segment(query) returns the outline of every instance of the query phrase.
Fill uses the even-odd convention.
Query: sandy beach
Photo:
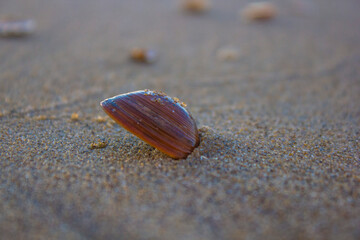
[[[226,0],[213,1],[209,10],[201,14],[189,14],[179,7],[178,1],[56,0],[13,0],[0,2],[0,16],[13,15],[23,19],[32,19],[37,23],[33,34],[20,38],[0,38],[0,239],[284,239],[360,239],[360,5],[358,0],[290,0],[273,0],[277,10],[275,18],[268,21],[254,22],[245,21],[239,14],[249,1]],[[99,106],[100,101],[116,95],[142,89],[160,90],[185,102],[199,128],[201,143],[186,159],[174,160],[129,133],[111,120]],[[128,58],[132,47],[143,47],[157,52],[157,60],[152,63],[135,63]],[[104,142],[103,148],[92,147]]]

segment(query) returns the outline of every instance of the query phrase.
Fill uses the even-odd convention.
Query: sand
[[[175,1],[65,0],[13,0],[0,3],[0,15],[13,15],[36,20],[37,28],[33,35],[26,38],[0,39],[0,239],[360,239],[360,37],[358,0],[274,1],[279,13],[272,21],[257,23],[246,22],[237,14],[247,2],[234,0],[214,1],[209,12],[200,15],[184,14]],[[141,89],[161,90],[185,102],[197,123],[201,134],[201,145],[185,160],[175,161],[131,135],[110,120],[98,105],[101,100],[118,94]],[[144,47],[158,52],[158,60],[152,64],[137,64],[128,59],[131,47]],[[216,51],[229,45],[239,50],[238,57],[229,61],[220,61]]]

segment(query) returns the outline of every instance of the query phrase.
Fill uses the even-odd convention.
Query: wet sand
[[[332,0],[309,1],[305,0],[273,1],[279,9],[275,20],[261,23],[249,23],[240,18],[237,12],[246,5],[245,1],[214,1],[209,12],[199,15],[186,14],[180,11],[175,1],[129,1],[13,0],[0,3],[0,14],[34,19],[38,25],[35,34],[26,38],[0,39],[0,236],[4,239],[360,239],[360,52],[359,5],[357,0],[340,1]],[[140,89],[160,90],[185,102],[198,125],[201,137],[200,146],[185,160],[173,160],[128,133],[110,120],[100,108],[99,102],[105,98]],[[138,64],[128,60],[129,49],[138,46],[156,50],[160,56],[154,64]],[[239,50],[237,59],[222,61],[217,56],[217,50],[230,45]],[[107,142],[106,148],[92,148],[97,142]]]

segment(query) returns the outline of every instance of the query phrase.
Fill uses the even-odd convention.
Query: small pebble
[[[157,56],[156,52],[152,50],[148,50],[144,48],[134,47],[136,48],[131,49],[130,53],[130,57],[133,61],[137,62],[146,63],[152,63],[156,61]]]
[[[73,121],[78,121],[79,119],[79,114],[77,113],[72,113],[71,117],[69,118]]]
[[[106,141],[100,140],[96,143],[91,143],[89,146],[90,149],[98,149],[107,147],[108,143]]]
[[[188,12],[193,13],[203,13],[209,10],[210,8],[211,3],[210,0],[183,0],[181,4],[182,9]]]
[[[103,123],[106,122],[106,118],[101,116],[97,116],[97,117],[93,119],[95,121],[99,123]]]
[[[249,3],[244,9],[240,11],[241,16],[247,20],[251,21],[268,20],[269,20],[275,17],[277,12],[276,8],[272,3],[268,2],[256,2],[252,3]]]
[[[199,132],[206,132],[213,131],[212,128],[206,125],[202,126],[200,129],[199,127]]]
[[[2,17],[4,18],[0,18],[0,36],[9,38],[14,37],[12,38],[19,37],[24,37],[33,33],[35,29],[36,25],[34,20],[30,19],[20,20],[22,19],[17,19],[10,17]]]
[[[218,59],[222,61],[234,61],[238,59],[239,59],[240,53],[240,52],[237,48],[231,47],[223,47],[218,49],[216,54]]]
[[[37,120],[46,120],[49,118],[47,116],[43,115],[38,115],[40,116],[35,116],[34,119]]]

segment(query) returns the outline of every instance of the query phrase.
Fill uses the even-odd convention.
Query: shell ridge
[[[160,98],[161,100],[166,101],[172,106],[177,106],[172,109],[170,109],[170,107],[163,105],[163,108],[153,108],[153,111],[158,113],[160,115],[164,114],[168,116],[172,121],[177,123],[180,126],[186,125],[186,128],[188,128],[192,125],[190,120],[193,120],[188,117],[187,118],[188,121],[181,121],[182,117],[180,116],[184,115],[189,116],[190,114],[186,109],[174,101],[171,97],[167,96],[163,96],[163,95],[152,92],[148,95],[146,91],[141,92],[144,94],[140,95],[135,96],[139,98],[140,98],[146,102],[151,101],[153,100],[149,99],[149,98],[154,97]],[[172,110],[174,110],[174,115],[170,115],[166,113]],[[177,112],[181,109],[182,114]],[[166,111],[162,109],[164,109],[165,107]],[[142,91],[138,92],[139,93]]]
[[[154,129],[156,128],[154,124],[150,123],[150,121],[144,121],[146,119],[142,117],[143,121],[138,126],[141,127],[141,131],[137,131],[141,136],[142,132],[147,132],[147,137],[148,135],[149,140],[156,142],[161,142],[166,148],[166,146],[174,148],[178,150],[178,151],[187,152],[191,151],[191,147],[187,147],[186,145],[182,144],[182,146],[172,144],[175,142],[180,140],[178,139],[177,139],[161,129]],[[113,101],[113,102],[116,106],[116,108],[126,113],[124,116],[127,118],[129,117],[133,120],[133,124],[138,124],[137,123],[139,119],[135,116],[144,115],[138,109],[137,111],[136,102],[135,105],[130,105],[128,100],[125,105],[123,104],[119,105],[117,102]],[[157,137],[162,134],[162,136],[167,135],[166,139]],[[131,125],[129,124],[128,129]],[[159,131],[161,132],[159,135]],[[133,130],[132,127],[131,130]],[[145,126],[147,127],[142,127]]]
[[[159,113],[153,110],[158,110],[155,108],[151,108],[150,110],[155,113],[157,113],[157,117],[162,119],[166,125],[171,126],[173,126],[172,128],[176,128],[177,131],[173,131],[176,132],[177,138],[172,139],[177,140],[181,139],[187,144],[191,145],[191,149],[195,144],[196,146],[196,140],[195,142],[190,139],[192,139],[196,138],[196,135],[197,129],[192,127],[191,128],[192,124],[190,126],[182,127],[182,125],[177,123],[176,127],[174,127],[174,123],[173,125],[172,119],[173,118],[169,119],[163,117],[164,115],[169,116],[165,111],[163,111]],[[139,102],[143,105],[148,105],[147,101],[141,98],[140,97]],[[190,123],[190,121],[195,121],[187,115],[187,122]],[[191,129],[191,131],[188,130]]]
[[[172,146],[177,149],[181,151],[190,151],[191,147],[187,147],[184,143],[181,149],[179,149],[179,146],[175,145],[172,143],[180,140],[183,142],[184,138],[176,138],[176,137],[160,128],[156,129],[156,125],[150,121],[146,121],[146,119],[147,115],[143,114],[142,112],[138,110],[138,106],[139,106],[136,102],[130,101],[131,102],[128,101],[121,107],[127,109],[126,113],[131,115],[134,119],[137,116],[146,116],[146,117],[142,117],[143,120],[140,125],[145,125],[149,127],[144,127],[143,130],[148,131],[150,128],[153,136],[154,135],[155,136],[151,138],[153,138],[159,135],[166,136],[166,141],[163,139],[157,137],[156,139],[159,141],[163,141],[167,145]],[[129,103],[132,102],[132,104]],[[171,126],[170,123],[169,126]]]
[[[152,107],[152,111],[156,113],[158,117],[162,118],[164,121],[168,122],[169,125],[173,125],[172,122],[175,122],[177,125],[177,129],[182,132],[182,136],[178,136],[187,138],[191,145],[193,145],[196,143],[192,141],[189,139],[194,139],[197,131],[198,130],[192,126],[194,126],[193,122],[196,122],[189,116],[191,116],[188,111],[185,110],[187,109],[182,109],[186,114],[187,118],[185,120],[181,115],[177,114],[173,116],[168,114],[169,110],[167,107],[167,111],[163,110],[160,108],[156,108]],[[147,99],[144,99],[140,98],[139,100],[141,101],[143,105],[148,105]],[[165,115],[170,118],[169,119],[167,118],[161,117]],[[188,130],[191,129],[191,131]]]

